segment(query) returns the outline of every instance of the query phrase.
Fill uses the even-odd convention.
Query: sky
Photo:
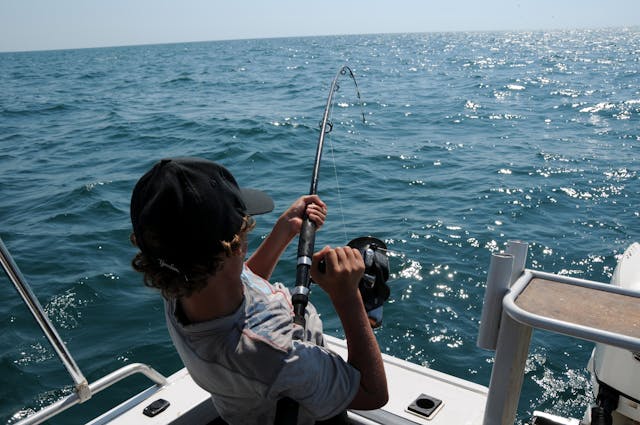
[[[100,0],[0,0],[0,52],[61,49],[235,39],[321,35],[385,33],[506,30],[542,30],[640,26],[640,0],[404,0]]]

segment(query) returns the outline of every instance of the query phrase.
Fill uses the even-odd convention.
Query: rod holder
[[[528,249],[528,243],[518,240],[508,240],[507,243],[507,247],[505,251],[507,254],[511,254],[513,257],[513,263],[511,276],[509,282],[509,286],[513,285],[513,284],[524,271],[526,264],[527,255]]]
[[[512,274],[514,259],[513,254],[503,253],[492,254],[488,273],[482,311],[480,326],[477,341],[478,347],[490,350],[495,350],[502,313],[503,310],[502,305],[503,298],[509,289]]]
[[[495,358],[490,380],[488,395],[485,406],[483,425],[510,425],[515,423],[520,395],[524,378],[524,371],[529,350],[530,342],[533,329],[514,320],[505,312],[501,320],[495,352]]]

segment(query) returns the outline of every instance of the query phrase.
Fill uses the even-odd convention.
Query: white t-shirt
[[[344,411],[355,396],[359,387],[360,373],[340,357],[323,346],[322,324],[314,307],[309,304],[306,311],[307,339],[300,341],[303,329],[294,323],[290,292],[281,285],[273,285],[255,274],[245,265],[242,275],[244,287],[244,300],[238,309],[231,315],[210,321],[184,325],[178,318],[175,300],[165,301],[165,314],[169,332],[180,357],[196,383],[211,394],[214,405],[224,420],[231,425],[264,425],[273,423],[277,401],[286,396],[299,403],[298,425],[312,424],[316,421],[330,418]]]

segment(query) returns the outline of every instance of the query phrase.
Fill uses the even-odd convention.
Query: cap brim
[[[246,211],[248,215],[257,215],[271,212],[274,208],[274,203],[271,197],[270,197],[265,193],[255,189],[241,188],[242,197],[246,207]]]

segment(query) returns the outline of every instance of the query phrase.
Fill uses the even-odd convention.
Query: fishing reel
[[[382,315],[383,305],[390,295],[390,289],[386,283],[389,278],[389,262],[387,254],[387,247],[383,241],[373,237],[367,236],[354,239],[347,244],[347,245],[360,251],[365,264],[365,269],[364,274],[359,284],[359,290],[372,328],[376,328],[382,325]]]
[[[384,302],[390,297],[390,289],[386,283],[389,277],[389,261],[387,255],[387,248],[383,241],[373,237],[367,236],[355,238],[346,245],[359,250],[364,261],[365,269],[363,276],[359,283],[359,289],[370,324],[374,329],[382,325],[382,309]],[[326,266],[325,260],[322,259],[319,265],[319,270],[324,273]]]

